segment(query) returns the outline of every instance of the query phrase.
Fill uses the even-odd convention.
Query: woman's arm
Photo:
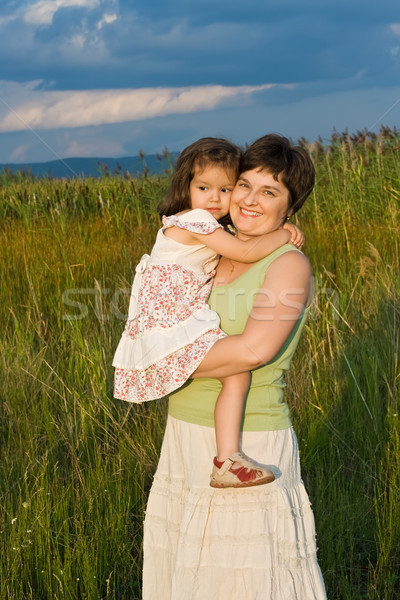
[[[239,335],[233,335],[218,341],[213,345],[192,377],[196,378],[205,377],[223,377],[251,370],[270,362],[278,353],[289,336],[304,308],[311,301],[311,268],[306,256],[294,251],[284,254],[275,260],[267,270],[265,280],[256,297],[243,333]]]

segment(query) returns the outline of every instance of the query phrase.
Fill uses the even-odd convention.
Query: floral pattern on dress
[[[182,386],[190,377],[202,361],[209,350],[216,341],[226,336],[221,329],[212,329],[201,336],[192,343],[167,356],[163,359],[145,369],[132,370],[116,368],[114,382],[114,397],[126,401],[138,403],[153,399],[160,398],[165,396]]]
[[[149,265],[143,275],[142,284],[138,296],[136,318],[127,321],[124,332],[133,338],[157,328],[168,329],[186,320],[193,314],[203,308],[211,291],[213,273],[203,274],[195,273],[178,265],[167,264],[165,265]]]

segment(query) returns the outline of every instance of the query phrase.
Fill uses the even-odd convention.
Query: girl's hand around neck
[[[214,278],[213,286],[216,287],[228,284],[232,282],[244,273],[256,263],[241,263],[227,258],[222,256],[219,262],[216,270],[216,274]]]

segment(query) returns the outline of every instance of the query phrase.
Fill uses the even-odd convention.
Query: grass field
[[[89,180],[42,180],[6,174],[0,175],[0,316],[1,320],[0,525],[0,600],[100,599],[131,600],[140,598],[142,519],[163,433],[166,406],[163,400],[133,407],[112,399],[112,357],[123,326],[134,267],[143,252],[150,249],[159,223],[155,207],[168,186],[168,176],[133,179],[118,176]],[[307,240],[305,250],[313,265],[316,292],[313,310],[288,377],[287,397],[300,443],[303,475],[315,512],[320,563],[325,577],[329,600],[395,600],[400,598],[400,480],[399,373],[400,271],[399,248],[400,200],[400,140],[397,131],[382,129],[379,135],[335,135],[329,148],[314,144],[310,149],[317,168],[317,188],[298,218]]]

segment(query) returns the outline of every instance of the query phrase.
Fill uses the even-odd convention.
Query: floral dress
[[[159,231],[150,256],[145,254],[136,268],[136,273],[132,288],[128,319],[113,360],[115,369],[114,386],[114,397],[131,402],[142,402],[162,397],[181,387],[190,377],[215,342],[225,336],[220,327],[218,315],[208,307],[207,301],[212,285],[212,280],[219,257],[204,244],[186,245],[165,236],[164,231],[168,228],[174,226],[193,232],[206,235],[212,233],[221,226],[210,213],[201,209],[195,209],[178,216],[163,217],[163,227]]]

